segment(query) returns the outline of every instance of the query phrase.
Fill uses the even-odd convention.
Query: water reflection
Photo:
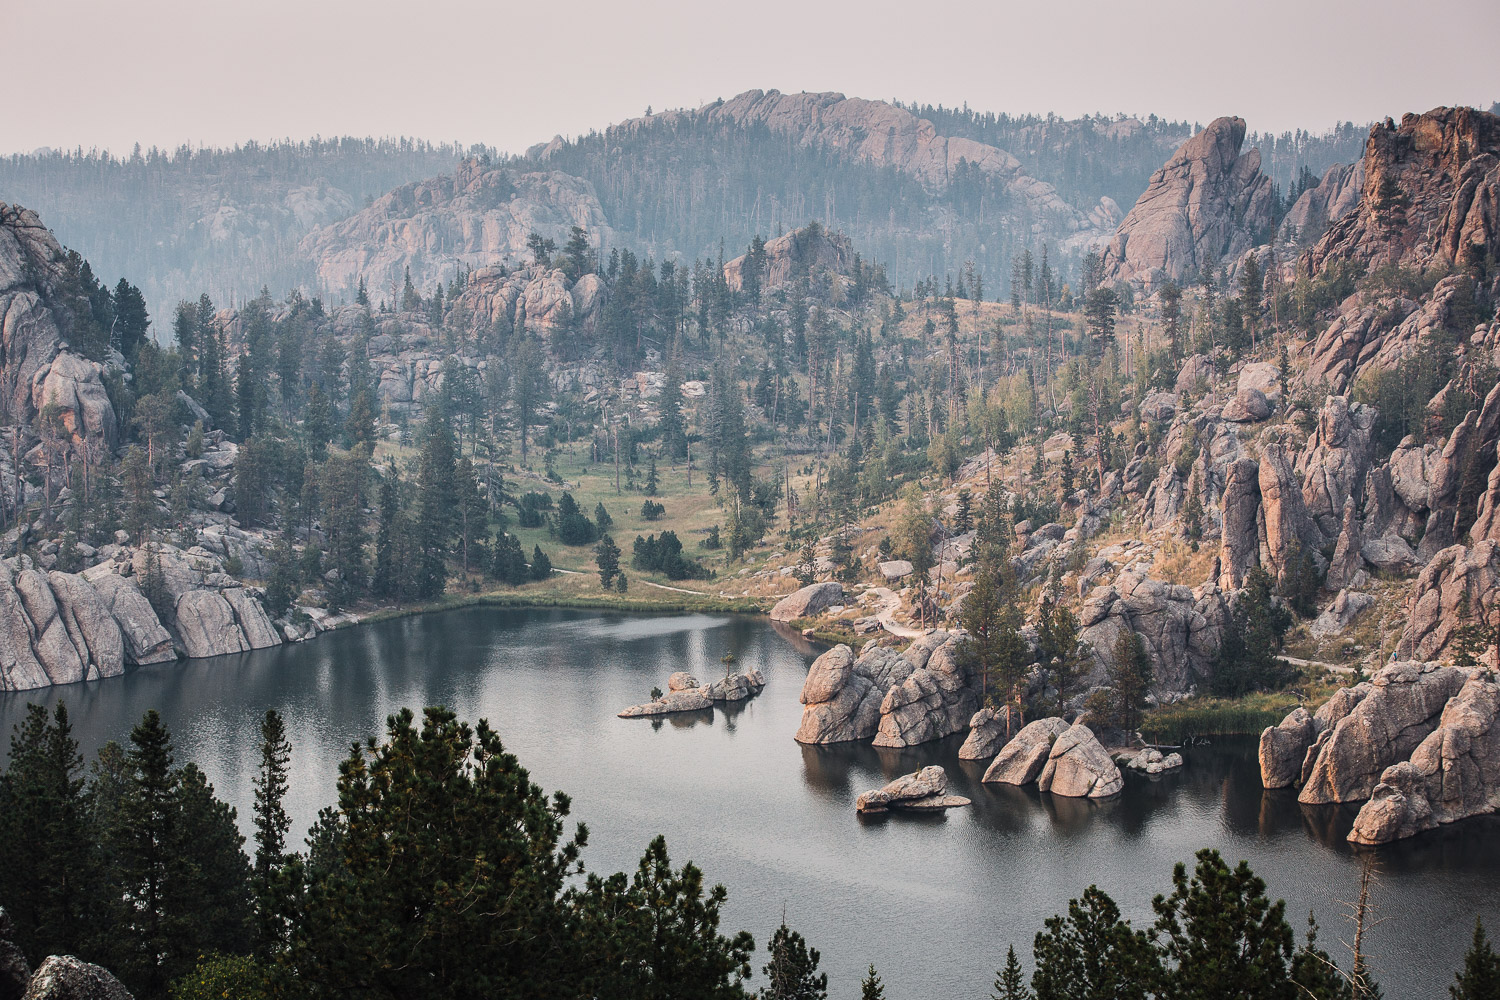
[[[382,732],[387,715],[404,706],[446,705],[467,719],[487,718],[544,789],[567,791],[592,833],[585,860],[594,871],[632,870],[652,836],[666,835],[675,864],[691,859],[731,889],[725,926],[750,929],[762,943],[783,914],[822,952],[834,995],[853,995],[868,962],[877,962],[893,996],[972,996],[986,992],[997,952],[1012,942],[1023,955],[1040,924],[1093,882],[1111,894],[1133,920],[1150,920],[1150,897],[1169,888],[1172,866],[1207,845],[1251,864],[1295,915],[1314,909],[1332,941],[1344,935],[1339,900],[1353,897],[1361,859],[1345,842],[1353,808],[1301,806],[1293,792],[1260,789],[1253,737],[1185,748],[1186,767],[1157,778],[1128,773],[1122,795],[1102,802],[1066,799],[1023,787],[981,783],[988,761],[959,761],[960,736],[912,749],[879,749],[866,745],[804,747],[792,741],[802,713],[798,697],[809,662],[820,650],[794,630],[752,618],[712,615],[607,615],[573,611],[474,608],[359,627],[298,646],[140,670],[117,680],[0,698],[0,722],[7,734],[28,701],[66,701],[87,755],[108,739],[124,739],[147,708],[158,708],[174,734],[180,760],[197,760],[248,830],[260,717],[269,706],[285,715],[294,745],[289,805],[299,831],[333,798],[337,766],[353,742]],[[1476,913],[1500,927],[1500,818],[1486,817],[1447,827],[1378,851],[1385,921],[1369,940],[1387,996],[1417,996],[1452,976]],[[751,700],[642,722],[615,718],[681,669],[706,682],[724,674],[723,654],[767,675],[767,689]],[[930,763],[946,767],[951,789],[973,805],[943,813],[857,818],[855,796]],[[903,920],[850,919],[853,914],[896,914]]]

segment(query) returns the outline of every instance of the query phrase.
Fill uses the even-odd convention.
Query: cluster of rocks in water
[[[734,673],[704,686],[691,674],[685,671],[674,672],[668,679],[668,689],[665,694],[648,702],[628,707],[617,714],[621,718],[647,717],[711,709],[715,703],[727,703],[745,700],[759,693],[765,687],[765,677],[759,669],[753,669],[745,673]]]
[[[24,955],[14,940],[14,929],[11,919],[4,909],[0,907],[0,1000],[132,1000],[132,995],[116,977],[102,967],[65,955],[48,956],[33,973]]]
[[[1428,662],[1405,661],[1390,664],[1368,681],[1340,690],[1313,714],[1300,707],[1261,734],[1259,756],[1263,785],[1268,788],[1299,787],[1298,800],[1306,804],[1363,803],[1347,839],[1358,844],[1380,844],[1407,837],[1446,823],[1500,809],[1500,685],[1489,667],[1463,668]]]

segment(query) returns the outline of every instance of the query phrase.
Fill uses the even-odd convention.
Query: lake
[[[7,736],[29,702],[66,701],[86,755],[111,738],[122,742],[147,708],[157,708],[174,735],[178,761],[195,760],[238,813],[247,835],[261,716],[273,706],[285,717],[294,749],[288,807],[299,832],[334,798],[337,765],[355,741],[382,733],[385,717],[404,706],[447,705],[467,720],[488,719],[542,787],[572,795],[573,817],[591,828],[585,860],[591,871],[633,870],[650,838],[663,833],[675,865],[691,859],[730,890],[725,929],[749,929],[763,948],[782,915],[820,951],[833,997],[855,996],[866,966],[875,963],[893,1000],[985,997],[1011,943],[1028,966],[1034,932],[1092,882],[1111,894],[1136,924],[1150,923],[1150,897],[1169,888],[1173,865],[1208,845],[1234,862],[1245,858],[1281,899],[1300,937],[1309,908],[1319,916],[1322,944],[1348,965],[1338,939],[1353,939],[1342,905],[1357,894],[1360,859],[1343,842],[1354,811],[1338,807],[1302,808],[1292,793],[1261,790],[1252,737],[1188,748],[1183,771],[1156,779],[1127,774],[1124,793],[1098,804],[978,782],[984,764],[957,760],[961,736],[902,752],[855,746],[808,748],[794,742],[803,676],[819,649],[759,618],[718,615],[618,615],[579,611],[471,608],[358,626],[302,644],[231,657],[154,666],[103,682],[0,696],[0,721]],[[1500,818],[1483,816],[1380,850],[1377,927],[1368,935],[1373,967],[1390,999],[1444,996],[1480,913],[1494,936],[1500,926]],[[719,674],[726,651],[768,677],[763,694],[735,708],[655,720],[615,718],[620,708],[642,701],[675,670],[689,670],[705,682]],[[974,806],[937,816],[858,818],[852,806],[858,793],[931,762],[947,766],[953,791],[974,799]]]

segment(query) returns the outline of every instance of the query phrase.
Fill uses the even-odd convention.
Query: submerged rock
[[[1163,755],[1160,750],[1153,747],[1148,747],[1135,754],[1129,755],[1123,762],[1128,769],[1151,775],[1160,774],[1170,770],[1178,769],[1184,765],[1184,760],[1180,754],[1174,752]]]
[[[931,765],[913,773],[901,776],[880,789],[867,791],[856,798],[856,810],[860,813],[877,813],[893,810],[933,811],[970,805],[970,800],[961,796],[947,794],[947,778],[945,770],[941,766]]]
[[[700,711],[712,708],[713,704],[702,689],[695,688],[686,690],[673,691],[656,700],[626,708],[617,714],[619,718],[634,718],[685,712]]]

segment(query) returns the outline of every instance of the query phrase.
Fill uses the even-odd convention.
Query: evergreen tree
[[[379,517],[372,591],[379,597],[400,599],[403,589],[404,575],[398,557],[401,536],[408,530],[401,503],[401,479],[393,458],[389,460],[382,479],[379,497]]]
[[[317,871],[294,933],[291,959],[300,987],[311,994],[342,993],[363,996],[576,997],[589,952],[574,945],[564,898],[568,877],[576,871],[586,832],[562,839],[569,805],[566,795],[546,796],[484,721],[472,728],[444,709],[428,708],[419,727],[408,709],[388,718],[384,740],[355,747],[340,769],[337,807],[320,825],[309,867]]]
[[[865,977],[861,983],[861,1000],[885,1000],[885,993],[883,984],[873,964],[871,964]]]
[[[1033,953],[1036,966],[1031,983],[1037,1000],[1145,1000],[1153,995],[1152,985],[1161,972],[1156,952],[1144,932],[1132,930],[1128,922],[1121,919],[1117,904],[1107,895],[1091,884],[1080,899],[1070,900],[1067,916],[1050,917],[1035,938]]]
[[[612,526],[613,522],[611,517],[601,501],[595,507],[594,518],[597,529],[601,535],[606,532]]]
[[[455,477],[457,527],[463,573],[467,576],[471,565],[471,552],[482,554],[488,533],[489,505],[480,490],[473,462],[467,456],[458,460]]]
[[[129,361],[134,361],[141,346],[147,339],[150,322],[144,297],[139,289],[122,277],[116,285],[113,295],[114,328],[112,336],[113,345]]]
[[[1293,957],[1290,968],[1290,977],[1300,996],[1315,1000],[1352,1000],[1352,990],[1350,984],[1328,954],[1316,945],[1318,928],[1311,910],[1308,915],[1308,925],[1304,942]]]
[[[1155,898],[1152,906],[1158,916],[1153,930],[1164,962],[1164,995],[1229,1000],[1293,1000],[1297,993],[1288,973],[1295,943],[1292,931],[1284,918],[1285,902],[1271,903],[1265,894],[1265,884],[1243,861],[1232,871],[1215,850],[1205,849],[1196,853],[1197,864],[1190,880],[1184,864],[1175,865],[1172,894]]]
[[[983,567],[975,575],[974,586],[963,602],[958,618],[968,634],[959,647],[960,659],[972,670],[980,675],[981,702],[987,702],[990,696],[990,678],[995,676],[998,700],[1007,702],[1011,699],[1028,659],[1026,643],[1019,631],[1022,623],[1019,601],[1012,574],[990,571]]]
[[[1043,598],[1037,617],[1036,626],[1038,659],[1050,684],[1055,690],[1059,711],[1066,705],[1091,667],[1092,659],[1090,647],[1082,640],[1080,623],[1076,615],[1049,593]]]
[[[762,971],[769,983],[760,992],[761,1000],[827,1000],[827,975],[817,972],[820,956],[818,950],[808,948],[801,935],[787,926],[784,921],[774,933],[769,947],[770,959]]]
[[[595,558],[602,589],[609,590],[620,572],[619,564],[620,550],[610,535],[605,534],[595,547]]]
[[[365,551],[367,536],[364,513],[366,487],[369,471],[368,455],[361,446],[350,451],[331,453],[319,472],[322,485],[325,530],[330,569],[337,571],[337,579],[330,589],[330,601],[336,606],[344,606],[359,600],[364,594],[369,579]]]
[[[504,532],[497,532],[494,543],[491,561],[491,573],[497,580],[511,586],[518,586],[527,581],[529,573],[520,544],[516,537]]]
[[[1175,283],[1169,280],[1163,284],[1160,293],[1160,310],[1173,359],[1181,358],[1184,353],[1181,326],[1181,305],[1182,289]]]
[[[284,946],[290,905],[283,870],[289,859],[286,849],[286,838],[291,821],[283,806],[288,786],[287,772],[292,751],[281,716],[273,710],[268,710],[262,722],[261,762],[254,783],[254,824],[255,828],[254,889],[257,916],[256,937],[257,950],[263,958],[271,958]]]
[[[552,572],[552,568],[549,557],[540,549],[539,545],[535,545],[529,570],[531,579],[538,581],[549,578]]]
[[[1089,336],[1090,350],[1095,358],[1101,357],[1114,339],[1117,296],[1113,289],[1105,287],[1097,287],[1089,293],[1085,307],[1085,317]]]
[[[659,480],[654,457],[651,457],[649,464],[648,471],[644,486],[644,491],[647,497],[656,497],[659,493]],[[602,509],[602,502],[599,507]]]
[[[90,822],[92,803],[82,775],[83,763],[64,702],[59,701],[50,720],[44,707],[30,703],[10,740],[9,770],[0,774],[0,842],[5,845],[5,863],[0,865],[0,898],[14,923],[16,942],[34,966],[49,954],[79,954],[95,933],[103,930],[94,918],[99,882],[99,859]]]
[[[413,530],[417,554],[413,595],[423,599],[430,599],[443,594],[447,580],[446,554],[455,532],[455,517],[457,502],[455,447],[451,428],[440,407],[430,407],[427,416],[416,481],[417,507]]]
[[[1500,1000],[1500,958],[1489,943],[1481,920],[1477,917],[1471,946],[1465,955],[1463,971],[1456,973],[1456,983],[1448,988],[1453,1000]]]
[[[993,992],[991,996],[992,1000],[1031,1000],[1031,991],[1026,985],[1022,969],[1016,955],[1014,946],[1009,946],[1005,967],[997,973]]]

